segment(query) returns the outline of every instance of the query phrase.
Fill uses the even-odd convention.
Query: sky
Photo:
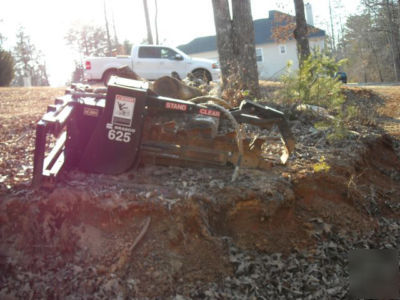
[[[0,32],[6,37],[5,48],[12,49],[15,43],[15,36],[19,26],[23,26],[38,50],[43,52],[52,86],[62,86],[68,81],[74,68],[73,61],[76,54],[69,48],[64,38],[69,29],[75,24],[89,24],[104,25],[103,0],[0,0]],[[158,0],[158,24],[160,40],[165,45],[176,46],[186,43],[197,37],[215,34],[215,30],[211,0]],[[128,40],[138,45],[146,36],[146,31],[142,0],[105,0],[108,8],[109,22],[111,23],[114,15],[116,29],[119,41]],[[293,14],[294,10],[293,0],[251,0],[253,19],[267,18],[269,10],[279,10]],[[304,0],[305,3],[310,2],[313,8],[315,25],[328,31],[329,19],[329,9],[328,0]],[[337,0],[331,0],[335,16],[342,15],[337,20],[345,23],[346,16],[359,13],[359,0],[342,1],[342,8],[335,8]],[[154,30],[154,0],[148,0],[151,22]]]

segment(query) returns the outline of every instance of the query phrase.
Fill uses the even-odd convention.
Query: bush
[[[10,52],[5,51],[0,49],[0,86],[9,86],[9,85],[14,77],[14,60]]]
[[[301,68],[295,72],[290,72],[290,65],[288,65],[288,71],[281,77],[284,87],[280,94],[284,101],[294,104],[307,104],[320,106],[332,110],[338,110],[344,102],[344,96],[341,91],[341,87],[342,83],[333,77],[339,68],[345,61],[335,62],[335,60],[320,52],[315,52],[306,60]]]
[[[345,60],[337,62],[332,58],[316,50],[304,63],[302,67],[294,72],[290,70],[290,63],[288,66],[286,74],[281,77],[283,88],[278,92],[278,96],[283,103],[295,106],[302,104],[314,105],[322,107],[328,110],[336,118],[325,120],[326,126],[332,128],[334,133],[333,136],[338,136],[342,137],[346,135],[343,125],[344,115],[342,111],[343,105],[345,101],[345,96],[342,92],[341,88],[342,84],[339,80],[335,78],[335,74],[338,70],[340,66],[344,64]]]

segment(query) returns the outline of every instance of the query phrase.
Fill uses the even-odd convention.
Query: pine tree
[[[14,60],[10,52],[4,50],[0,48],[0,86],[7,86],[10,84],[13,79],[14,75]]]
[[[4,39],[3,35],[0,32],[0,86],[7,86],[10,84],[14,77],[14,60],[10,52],[7,51],[2,48],[2,46]]]
[[[15,60],[15,78],[13,84],[19,86],[24,86],[24,78],[30,78],[32,86],[45,86],[49,85],[45,62],[44,62],[42,53],[36,50],[35,46],[33,45],[29,36],[25,32],[23,27],[20,27],[17,32],[17,40],[16,45],[13,52]]]
[[[108,43],[107,34],[103,27],[85,24],[86,25],[76,25],[70,29],[65,37],[68,45],[72,48],[79,53],[82,59],[86,56],[106,56],[108,53]]]

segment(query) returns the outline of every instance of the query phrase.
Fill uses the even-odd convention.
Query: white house
[[[290,30],[293,30],[295,22],[295,17],[278,11],[269,11],[269,18],[256,20],[254,22],[256,53],[257,58],[259,75],[260,79],[277,79],[283,74],[289,61],[293,62],[293,68],[298,68],[298,62],[296,42]],[[217,49],[216,36],[207,36],[194,39],[186,45],[177,46],[182,51],[192,56],[218,60],[218,54]],[[309,24],[309,40],[311,48],[315,48],[324,49],[325,45],[325,32]],[[277,41],[275,33],[281,31],[286,31],[290,37]]]

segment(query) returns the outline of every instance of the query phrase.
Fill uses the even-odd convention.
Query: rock
[[[325,108],[313,105],[303,104],[299,105],[296,108],[297,111],[310,111],[316,114],[321,117],[326,118],[324,119],[329,119],[333,120],[334,118],[334,117],[330,115],[328,111]]]
[[[172,299],[177,300],[185,300],[188,298],[186,298],[181,295],[177,295]]]
[[[245,275],[243,274],[249,275],[252,265],[251,263],[243,262],[241,262],[235,271],[236,275]]]
[[[73,272],[75,276],[83,271],[83,270],[80,266],[74,265],[73,268]]]
[[[119,291],[121,287],[116,278],[108,280],[102,287],[103,289],[106,293],[111,293]]]
[[[342,289],[342,287],[335,287],[327,289],[327,293],[331,296],[337,295]]]
[[[214,179],[209,182],[209,186],[210,188],[214,188],[216,187],[220,189],[223,189],[225,185],[223,181],[222,180]]]
[[[24,295],[29,295],[31,293],[31,289],[29,283],[25,283],[22,289],[21,288],[22,293],[26,294]]]

